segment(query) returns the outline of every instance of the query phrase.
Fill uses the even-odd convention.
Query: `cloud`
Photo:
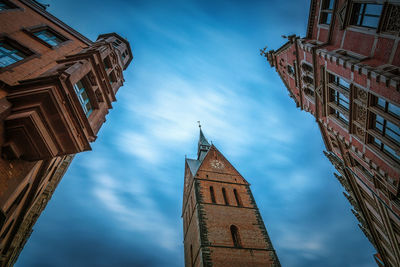
[[[143,183],[141,184],[137,179],[129,184],[119,182],[115,177],[104,175],[96,176],[96,182],[94,187],[92,193],[119,223],[120,227],[136,232],[144,233],[157,243],[162,248],[170,250],[175,250],[179,247],[180,239],[175,230],[175,226],[171,225],[159,208],[158,204],[147,194],[148,190]]]

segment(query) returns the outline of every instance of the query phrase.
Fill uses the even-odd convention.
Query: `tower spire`
[[[204,135],[202,130],[201,127],[200,121],[198,121],[199,125],[200,133],[198,144],[198,160],[202,161],[207,153],[211,146],[208,141]]]

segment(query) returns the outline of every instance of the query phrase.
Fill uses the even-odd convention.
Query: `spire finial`
[[[201,125],[200,121],[197,121],[198,125],[199,123],[199,127],[201,130]]]

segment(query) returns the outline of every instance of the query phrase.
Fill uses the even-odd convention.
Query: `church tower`
[[[249,184],[214,145],[210,145],[200,127],[200,135],[198,146],[197,159],[185,159],[185,174],[183,204],[182,211],[184,234],[185,267],[219,266],[223,267],[228,266],[280,266],[280,264],[250,189]]]

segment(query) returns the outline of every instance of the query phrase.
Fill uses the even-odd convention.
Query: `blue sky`
[[[305,35],[309,1],[211,1],[207,0],[135,1],[119,0],[105,1],[47,0],[50,12],[94,41],[100,33],[116,32],[130,40],[135,58],[124,74],[126,81],[118,93],[116,102],[100,132],[92,151],[77,155],[50,202],[35,226],[34,231],[15,266],[184,266],[181,209],[185,155],[194,158],[196,154],[198,134],[197,120],[201,121],[206,135],[252,185],[252,190],[279,258],[283,266],[374,266],[372,255],[374,250],[357,226],[357,220],[351,213],[349,204],[342,194],[342,187],[333,175],[334,169],[322,153],[324,146],[315,120],[311,115],[297,109],[276,73],[258,53],[266,44],[270,49],[277,48],[284,43],[283,34]]]

